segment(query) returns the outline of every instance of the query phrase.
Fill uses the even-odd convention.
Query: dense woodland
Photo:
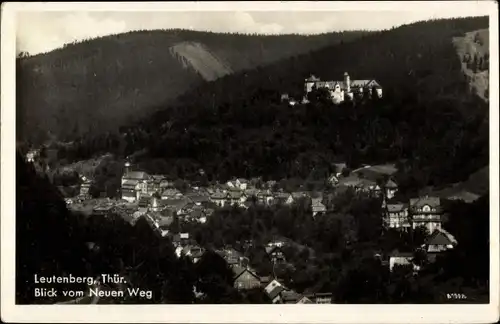
[[[414,254],[421,264],[427,266],[419,276],[413,277],[411,268],[401,267],[391,274],[374,253],[386,254],[396,249],[406,253],[423,243],[423,232],[418,229],[407,235],[382,230],[380,202],[370,197],[354,196],[350,191],[332,200],[335,207],[333,212],[313,220],[308,205],[303,202],[291,207],[280,206],[273,209],[253,207],[246,211],[235,208],[218,210],[206,224],[183,225],[177,229],[190,231],[200,244],[210,247],[232,244],[236,247],[245,240],[254,239],[254,246],[245,251],[260,275],[276,274],[284,279],[287,285],[301,292],[308,288],[318,292],[334,292],[335,303],[433,303],[448,302],[445,297],[447,292],[466,293],[469,302],[488,302],[489,251],[489,201],[487,195],[471,205],[456,201],[448,207],[450,211],[446,227],[455,234],[460,246],[438,258],[435,264],[427,265],[425,254]],[[96,276],[103,273],[118,273],[127,278],[128,286],[153,290],[153,300],[124,298],[123,303],[270,303],[260,290],[239,294],[232,286],[232,275],[225,261],[215,253],[209,252],[196,264],[185,258],[176,259],[170,240],[157,237],[143,218],[132,226],[120,217],[107,216],[86,218],[78,215],[70,215],[56,190],[44,179],[38,177],[31,166],[26,164],[18,154],[16,262],[18,271],[16,278],[16,302],[21,303],[53,303],[62,299],[37,299],[33,297],[34,275],[65,275]],[[283,250],[292,267],[277,267],[274,273],[262,245],[277,235],[293,239],[296,243]],[[196,300],[195,291],[203,296]]]
[[[196,42],[201,44],[218,59],[235,72],[274,62],[284,58],[355,39],[370,32],[359,31],[339,32],[308,36],[302,35],[281,35],[277,36],[225,34],[184,30],[154,30],[133,32],[103,37],[69,45],[45,54],[30,56],[26,53],[20,53],[18,63],[18,91],[24,99],[18,110],[18,138],[37,142],[52,140],[69,141],[80,135],[89,134],[93,135],[115,130],[120,126],[147,115],[158,105],[169,102],[188,90],[203,83],[203,79],[195,70],[183,68],[183,63],[169,53],[170,47],[183,42]]]
[[[225,77],[199,87],[180,99],[175,106],[165,105],[159,113],[130,127],[122,127],[120,135],[107,134],[99,136],[81,138],[70,148],[60,151],[60,158],[78,160],[110,151],[120,156],[135,155],[140,167],[151,172],[168,174],[173,177],[194,178],[201,167],[205,170],[209,178],[223,181],[232,176],[250,177],[257,176],[278,180],[284,178],[306,178],[313,168],[331,168],[332,162],[347,161],[351,168],[362,164],[398,162],[401,172],[398,176],[402,186],[417,188],[426,185],[441,185],[466,179],[471,173],[488,164],[488,105],[470,91],[461,68],[461,62],[451,42],[452,37],[473,30],[487,27],[487,18],[468,18],[424,22],[402,27],[284,61],[267,67]],[[278,101],[282,92],[302,94],[304,77],[315,70],[324,79],[341,78],[344,71],[349,71],[351,78],[367,79],[374,78],[384,87],[384,97],[380,100],[366,100],[355,104],[348,102],[335,106],[318,97],[309,104],[291,107]]]

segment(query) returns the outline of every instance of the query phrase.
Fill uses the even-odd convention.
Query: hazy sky
[[[85,11],[85,6],[70,10],[73,7],[55,8],[62,11],[44,11],[34,10],[17,12],[17,51],[26,51],[32,54],[47,52],[72,41],[142,29],[159,29],[178,28],[219,32],[233,32],[275,34],[291,33],[312,34],[334,31],[360,29],[379,30],[427,19],[486,15],[487,11],[475,1],[465,1],[467,5],[459,5],[455,2],[435,2],[441,5],[432,5],[428,2],[412,7],[408,1],[388,7],[383,1],[384,6],[380,7],[380,3],[371,2],[372,5],[358,5],[359,10],[338,11],[338,6],[331,11],[303,11],[286,11],[296,8],[290,3],[275,3],[271,11],[262,11],[262,3],[260,8],[229,2],[222,6],[199,6],[192,12],[188,6],[176,7],[177,12],[157,10],[147,12],[148,6],[140,7],[141,12],[118,11],[124,8],[118,8],[113,11]],[[314,3],[308,3],[307,10],[317,10]],[[373,4],[378,5],[378,11],[374,11]]]

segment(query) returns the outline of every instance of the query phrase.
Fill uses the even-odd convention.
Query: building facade
[[[306,79],[304,85],[304,101],[307,101],[307,95],[314,90],[323,88],[328,90],[332,102],[338,104],[344,101],[348,98],[353,100],[357,97],[367,95],[382,98],[382,88],[376,80],[351,80],[349,74],[345,71],[343,81],[322,81],[313,75]]]
[[[442,222],[443,210],[441,204],[440,198],[435,197],[423,196],[425,197],[414,198],[410,199],[409,208],[410,217],[412,224],[412,228],[415,229],[420,226],[424,226],[428,231],[429,233],[433,233],[436,230],[440,230]]]

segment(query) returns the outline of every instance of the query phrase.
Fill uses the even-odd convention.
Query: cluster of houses
[[[161,232],[166,236],[167,229],[175,218],[185,221],[196,221],[202,223],[206,222],[215,209],[227,206],[237,206],[243,208],[248,208],[253,204],[271,205],[275,204],[290,205],[302,200],[308,202],[313,217],[319,214],[326,213],[331,206],[322,192],[301,191],[287,192],[278,188],[275,181],[268,181],[257,188],[254,179],[250,180],[239,178],[230,181],[205,188],[199,187],[190,187],[182,192],[174,187],[172,181],[161,175],[150,175],[142,171],[132,171],[128,162],[121,180],[121,197],[134,221],[144,215]],[[328,177],[327,182],[334,187],[336,192],[341,192],[349,189],[382,198],[382,205],[384,212],[384,220],[386,227],[407,231],[411,228],[415,229],[420,226],[424,226],[430,234],[442,229],[444,211],[439,197],[425,196],[413,198],[406,202],[396,200],[395,196],[398,190],[398,186],[392,177],[397,170],[394,165],[364,166],[347,174],[343,173],[344,164],[338,164],[336,172]],[[82,178],[82,182],[79,199],[87,197],[91,183],[90,179]]]
[[[213,251],[223,258],[231,269],[233,274],[233,282],[234,288],[240,291],[244,291],[256,289],[262,289],[271,302],[275,304],[296,304],[307,303],[330,304],[332,301],[332,293],[317,293],[311,292],[300,294],[293,290],[286,287],[281,280],[275,276],[259,276],[255,270],[250,266],[250,260],[241,252],[230,246],[226,246],[225,248]],[[194,241],[189,239],[189,233],[180,233],[171,236],[177,257],[185,256],[190,258],[194,263],[198,262],[206,251],[206,249],[197,245]],[[266,250],[268,256],[273,264],[286,263],[282,248],[285,244],[287,244],[285,240],[275,240],[267,243]],[[252,242],[249,241],[244,244],[251,246]]]
[[[254,178],[250,180],[239,178],[220,184],[204,187],[189,187],[182,191],[174,187],[173,182],[162,175],[150,175],[142,171],[133,171],[128,162],[121,180],[121,200],[115,202],[109,199],[94,208],[94,214],[119,213],[133,224],[143,216],[161,237],[170,236],[175,247],[177,256],[188,256],[196,263],[203,255],[206,250],[189,237],[188,233],[174,234],[170,231],[174,220],[204,223],[216,209],[231,205],[247,209],[253,204],[270,205],[274,204],[291,205],[299,201],[308,201],[313,218],[333,208],[321,192],[301,191],[289,192],[279,189],[275,181],[264,182],[257,186]],[[431,234],[421,248],[431,257],[456,246],[457,242],[453,236],[442,228],[444,210],[440,197],[422,196],[403,201],[396,200],[398,186],[392,175],[397,171],[394,165],[365,166],[345,173],[345,164],[337,164],[337,171],[325,179],[337,192],[352,190],[381,198],[386,228],[407,231],[422,226]],[[228,248],[217,252],[226,260],[233,270],[235,288],[243,290],[261,287],[274,303],[327,303],[328,297],[310,294],[299,294],[287,288],[276,278],[259,277],[249,265],[249,260],[233,248]],[[391,270],[397,265],[413,264],[413,253],[401,253],[397,251],[383,258]],[[287,263],[280,244],[270,243],[265,250],[273,264]],[[91,184],[91,180],[83,178],[79,199],[86,199]],[[416,271],[419,266],[414,265]]]

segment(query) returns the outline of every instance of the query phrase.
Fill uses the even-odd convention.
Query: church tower
[[[127,162],[129,161],[125,162],[124,168],[124,172],[122,176],[121,183],[123,185],[127,178],[128,173],[129,175],[130,170],[130,166],[131,166],[129,162]]]
[[[347,93],[351,92],[351,88],[350,87],[351,83],[350,82],[350,78],[347,72],[346,73],[345,71],[344,76],[345,89]]]
[[[158,211],[159,209],[158,198],[156,194],[155,193],[152,197],[152,210],[154,211]]]
[[[124,171],[124,173],[125,175],[129,173],[130,172],[130,168],[131,164],[127,161],[124,166],[125,166]]]

